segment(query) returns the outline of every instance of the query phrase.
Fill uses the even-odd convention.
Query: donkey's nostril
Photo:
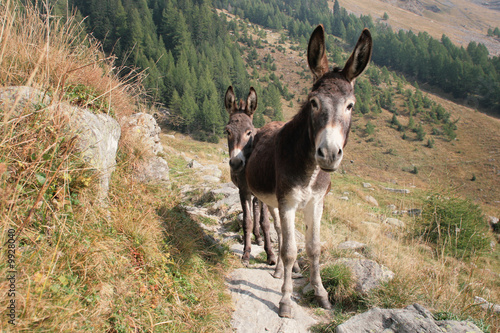
[[[323,148],[318,148],[317,153],[318,156],[322,158],[325,158],[325,155],[323,151]]]
[[[343,152],[341,147],[338,152],[338,156],[342,155]]]

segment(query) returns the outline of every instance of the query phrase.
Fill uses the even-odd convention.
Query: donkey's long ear
[[[229,86],[226,92],[224,101],[225,107],[228,113],[231,114],[236,110],[235,100],[236,100],[234,92],[232,86]]]
[[[257,108],[257,94],[254,88],[252,87],[251,86],[250,91],[248,97],[247,96],[246,110],[245,112],[248,116],[253,117],[253,115]]]
[[[328,62],[326,54],[325,35],[324,29],[323,25],[319,25],[313,32],[310,38],[308,46],[308,52],[307,57],[309,66],[314,76],[315,81],[316,80],[325,74],[328,70]]]
[[[372,52],[373,47],[373,43],[370,31],[365,28],[361,34],[355,47],[353,52],[347,61],[343,70],[343,74],[344,73],[348,81],[353,82],[364,70],[368,64],[370,60]]]

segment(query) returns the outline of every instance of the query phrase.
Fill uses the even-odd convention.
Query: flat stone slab
[[[281,297],[281,292],[282,280],[273,278],[272,275],[274,268],[261,268],[257,269],[245,268],[238,269],[234,271],[227,277],[226,282],[235,306],[235,311],[232,318],[232,324],[234,332],[243,333],[268,332],[298,333],[309,332],[309,327],[318,322],[308,313],[307,309],[302,307],[295,303],[293,305],[292,311],[294,319],[282,318],[278,316],[278,308]]]

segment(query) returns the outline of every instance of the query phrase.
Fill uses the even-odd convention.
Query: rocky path
[[[264,251],[262,247],[252,243],[251,263],[248,267],[235,269],[226,277],[226,284],[235,308],[231,321],[234,332],[243,333],[271,332],[276,333],[295,333],[310,332],[311,326],[328,320],[328,312],[322,312],[325,316],[315,316],[315,308],[302,304],[302,290],[311,290],[305,277],[294,278],[294,291],[293,298],[296,302],[293,309],[294,319],[280,318],[277,313],[281,292],[282,280],[273,278],[272,274],[274,269],[258,260],[260,253]],[[204,222],[198,222],[206,233],[206,238],[217,244],[227,244],[232,251],[241,258],[243,247],[239,233],[232,231],[234,224],[234,216],[241,211],[238,190],[232,183],[221,184],[220,179],[221,173],[217,165],[204,166],[197,162],[189,161],[189,167],[194,168],[203,180],[201,187],[209,199],[201,204],[185,205],[186,211],[195,217],[201,216]],[[403,309],[383,309],[375,308],[353,317],[336,328],[334,332],[345,333],[370,332],[411,332],[415,331],[436,332],[482,332],[473,324],[468,322],[450,321],[436,321],[428,310],[417,304],[413,304]],[[357,291],[364,294],[379,286],[382,281],[388,281],[394,277],[394,273],[369,258],[365,244],[349,241],[337,245],[337,249],[347,254],[346,258],[337,259],[333,264],[348,266],[356,282]],[[296,232],[299,252],[304,249],[303,236]],[[191,185],[186,185],[180,190],[187,194],[195,188]]]

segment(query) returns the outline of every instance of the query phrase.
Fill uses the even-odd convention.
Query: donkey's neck
[[[279,145],[278,149],[282,152],[279,157],[282,163],[286,163],[293,167],[294,172],[305,175],[308,174],[312,174],[317,167],[315,159],[315,148],[310,135],[310,126],[311,122],[310,115],[310,110],[308,105],[304,105],[301,109],[290,121],[285,124],[279,134],[278,145]]]

